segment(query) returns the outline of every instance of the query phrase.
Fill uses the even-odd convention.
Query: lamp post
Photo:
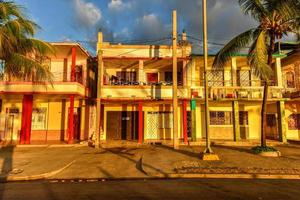
[[[206,140],[206,147],[203,153],[203,160],[219,160],[218,155],[214,154],[211,148],[210,141],[209,123],[210,119],[209,108],[208,89],[208,81],[207,77],[208,65],[208,55],[207,36],[207,2],[206,0],[202,0],[203,23],[203,44],[204,64],[204,78],[205,98],[205,120]]]
[[[175,10],[174,9],[172,14],[173,24],[173,30],[172,45],[173,51],[172,49],[173,55],[173,141],[174,149],[178,149],[179,148],[178,133],[178,107],[177,88],[177,11]]]

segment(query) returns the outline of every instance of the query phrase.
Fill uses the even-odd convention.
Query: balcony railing
[[[17,94],[27,93],[46,94],[73,94],[77,95],[84,96],[88,95],[88,91],[83,85],[76,82],[53,82],[52,84],[48,83],[49,84],[34,82],[0,82],[0,93]]]
[[[264,88],[262,87],[234,87],[228,86],[230,87],[209,87],[209,98],[212,99],[216,100],[229,99],[244,99],[255,100],[259,100],[263,98],[263,94]],[[284,98],[283,93],[284,95],[284,89],[279,87],[274,86],[270,86],[272,87],[269,87],[268,98],[271,99],[277,99]],[[195,87],[190,90],[193,90],[191,91],[192,97],[197,98],[204,98],[204,87]]]
[[[156,85],[152,84],[154,85],[149,85],[141,86],[143,85],[119,86],[102,86],[102,98],[113,99],[136,99],[134,98],[143,99],[152,99],[156,100],[163,99],[168,99],[172,98],[172,94],[173,94],[172,86]],[[179,86],[178,89],[178,98],[189,98],[190,96],[190,90],[187,88]]]

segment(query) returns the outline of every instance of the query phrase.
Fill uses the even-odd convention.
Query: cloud
[[[169,24],[165,24],[159,19],[158,15],[154,14],[155,13],[152,13],[144,15],[136,20],[136,23],[133,29],[134,30],[133,32],[135,33],[134,36],[136,39],[143,39],[147,40],[152,39],[157,39],[165,37],[169,35],[170,35],[171,28]]]
[[[133,5],[129,2],[125,3],[121,0],[111,0],[108,5],[108,8],[113,11],[120,11],[131,8],[132,6]]]
[[[94,26],[101,20],[102,16],[101,10],[94,4],[90,2],[86,2],[85,0],[74,0],[74,4],[76,16],[79,23],[79,24],[88,28],[90,28]]]

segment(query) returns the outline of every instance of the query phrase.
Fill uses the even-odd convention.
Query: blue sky
[[[170,36],[171,32],[171,13],[173,9],[178,9],[179,32],[185,29],[188,35],[201,39],[201,14],[201,0],[14,0],[19,4],[24,5],[27,9],[28,16],[39,24],[43,28],[38,32],[37,37],[48,41],[82,41],[82,44],[92,52],[95,45],[96,33],[100,29],[104,32],[105,40],[117,42],[133,42],[143,40],[154,40]],[[235,35],[257,24],[248,17],[243,15],[240,10],[236,0],[208,0],[208,16],[209,28],[210,52],[215,53],[221,45],[214,45],[213,43],[223,44]],[[200,51],[201,43],[193,39],[193,42],[196,53]]]

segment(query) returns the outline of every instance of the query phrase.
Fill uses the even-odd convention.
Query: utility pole
[[[102,51],[103,37],[103,33],[99,31],[98,36],[97,53],[98,63],[98,67],[97,86],[97,91],[96,110],[96,135],[95,148],[99,148],[101,147],[100,143],[101,139],[102,126],[101,122],[102,118],[101,113],[101,96],[103,73],[103,66]]]
[[[210,139],[209,129],[210,117],[209,108],[208,89],[208,81],[207,77],[208,65],[208,55],[207,36],[207,2],[206,0],[202,0],[203,22],[203,43],[204,63],[204,77],[205,97],[205,120],[206,140],[206,147],[204,152],[203,153],[203,160],[219,160],[218,156],[215,154],[213,152],[211,148]]]
[[[172,16],[173,22],[173,35],[172,40],[173,52],[172,50],[173,56],[173,141],[174,149],[179,149],[178,132],[178,106],[177,89],[178,85],[177,87],[177,11],[175,10],[173,10],[173,18]]]

